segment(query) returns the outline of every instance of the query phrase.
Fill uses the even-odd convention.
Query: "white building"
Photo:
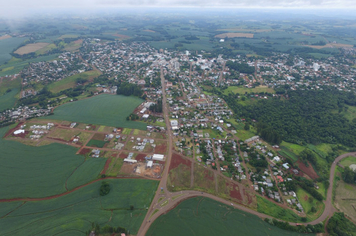
[[[160,154],[153,154],[152,159],[152,160],[163,161],[164,157],[164,155]]]

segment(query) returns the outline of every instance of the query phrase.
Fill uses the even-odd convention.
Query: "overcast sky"
[[[68,8],[73,7],[88,7],[90,8],[95,7],[118,6],[147,6],[160,7],[177,6],[200,7],[211,7],[215,6],[224,7],[252,7],[263,8],[267,7],[278,8],[348,8],[355,8],[356,4],[355,0],[0,0],[0,8],[5,9],[23,8],[60,7]]]

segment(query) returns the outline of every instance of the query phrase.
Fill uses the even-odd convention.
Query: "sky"
[[[265,7],[274,8],[351,8],[355,8],[356,4],[355,0],[0,0],[0,8],[4,9],[29,8],[61,7],[65,8],[76,7],[95,7],[118,6],[133,6],[170,7],[176,6],[189,7],[224,7],[267,8]]]

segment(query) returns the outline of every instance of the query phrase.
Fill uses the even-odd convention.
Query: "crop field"
[[[15,96],[16,96],[19,91],[19,89],[15,88],[17,89],[12,89],[12,91],[1,96],[0,97],[0,112],[6,109],[12,108],[15,104],[16,100],[17,100]]]
[[[36,50],[36,55],[39,55],[44,54],[51,50],[56,49],[57,47],[55,44],[51,43],[52,44],[48,44],[44,47],[38,50]]]
[[[28,38],[18,38],[14,37],[12,38],[8,38],[0,40],[0,65],[10,60],[12,56],[10,54],[14,49],[18,47],[21,43],[25,41]]]
[[[300,188],[299,187],[296,193],[298,198],[300,202],[303,207],[304,211],[307,215],[307,217],[308,221],[312,221],[316,219],[323,213],[325,206],[325,204],[313,198],[312,197],[311,195],[302,189]],[[317,211],[313,212],[311,210],[313,206],[316,210]]]
[[[112,158],[111,162],[110,163],[109,167],[106,173],[107,176],[116,176],[120,174],[120,171],[123,164],[123,159],[121,158]]]
[[[131,234],[136,234],[146,214],[146,208],[150,205],[159,182],[158,181],[135,179],[117,179],[115,180],[106,180],[110,185],[111,189],[109,194],[105,196],[99,196],[99,189],[102,181],[98,181],[73,192],[67,195],[54,199],[41,201],[27,202],[18,208],[19,203],[0,203],[0,209],[7,209],[1,210],[2,216],[14,209],[8,216],[1,217],[0,221],[0,225],[6,225],[6,227],[0,227],[0,235],[28,235],[29,232],[34,235],[81,235],[86,236],[85,232],[91,228],[91,222],[98,223],[102,228],[105,224],[116,227],[121,226],[129,230]],[[130,205],[134,205],[134,210],[130,210]]]
[[[0,40],[11,38],[13,37],[9,35],[2,35],[1,37],[0,35]]]
[[[254,34],[248,33],[221,33],[223,34],[219,34],[214,37],[219,38],[227,38],[225,37],[230,38],[253,38]]]
[[[90,70],[92,71],[88,71],[71,76],[68,77],[50,84],[48,87],[49,90],[54,93],[57,93],[63,90],[75,87],[76,84],[76,80],[79,78],[91,80],[100,75],[100,72],[95,70]]]
[[[66,192],[65,184],[66,180],[71,176],[72,172],[84,162],[84,157],[79,155],[75,155],[77,149],[72,147],[60,144],[54,144],[38,147],[27,146],[18,142],[0,139],[0,149],[2,154],[0,160],[0,170],[3,176],[0,180],[1,198],[6,199],[18,197],[44,197]],[[7,131],[7,128],[0,128],[0,137],[3,137]]]
[[[280,151],[278,151],[279,154],[285,157],[290,159],[294,162],[298,161],[298,157],[288,148],[286,146],[282,146]]]
[[[21,55],[22,55],[38,51],[39,50],[46,47],[46,46],[50,44],[48,43],[36,43],[32,44],[28,44],[16,50],[14,53]]]
[[[244,235],[254,236],[267,235],[272,235],[276,236],[283,235],[303,235],[293,232],[286,231],[270,225],[254,215],[242,211],[207,198],[199,197],[185,200],[172,210],[156,219],[151,226],[145,236],[164,236],[168,235],[172,236],[185,235],[203,235],[208,236],[223,235],[227,236]]]
[[[262,197],[256,195],[257,199],[257,211],[286,221],[295,222],[301,222],[301,217],[300,217],[290,209],[285,209],[273,203]]]
[[[282,147],[285,147],[294,153],[294,154],[299,155],[300,151],[301,153],[305,148],[306,147],[297,144],[285,142],[286,141],[281,141],[283,142],[279,145]]]
[[[86,146],[94,147],[103,148],[106,143],[108,143],[107,141],[99,140],[91,139],[87,144]]]
[[[356,208],[355,210],[356,202],[356,186],[354,185],[348,184],[341,180],[337,182],[335,190],[336,195],[335,196],[334,204],[336,207],[338,209],[345,213],[345,215],[349,216],[355,223],[356,221]]]
[[[102,94],[97,96],[82,100],[65,104],[60,106],[54,110],[54,115],[50,117],[53,120],[64,120],[89,124],[106,125],[106,126],[135,128],[143,130],[146,130],[146,124],[142,122],[127,121],[126,117],[132,113],[132,112],[143,100],[139,98],[130,96]]]

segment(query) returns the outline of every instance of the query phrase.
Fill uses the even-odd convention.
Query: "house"
[[[283,176],[277,176],[277,178],[279,182],[283,182],[284,181],[282,177]]]
[[[286,169],[289,169],[288,163],[285,163],[281,165]]]
[[[275,162],[279,162],[280,161],[280,157],[276,156],[273,158],[274,163]]]

